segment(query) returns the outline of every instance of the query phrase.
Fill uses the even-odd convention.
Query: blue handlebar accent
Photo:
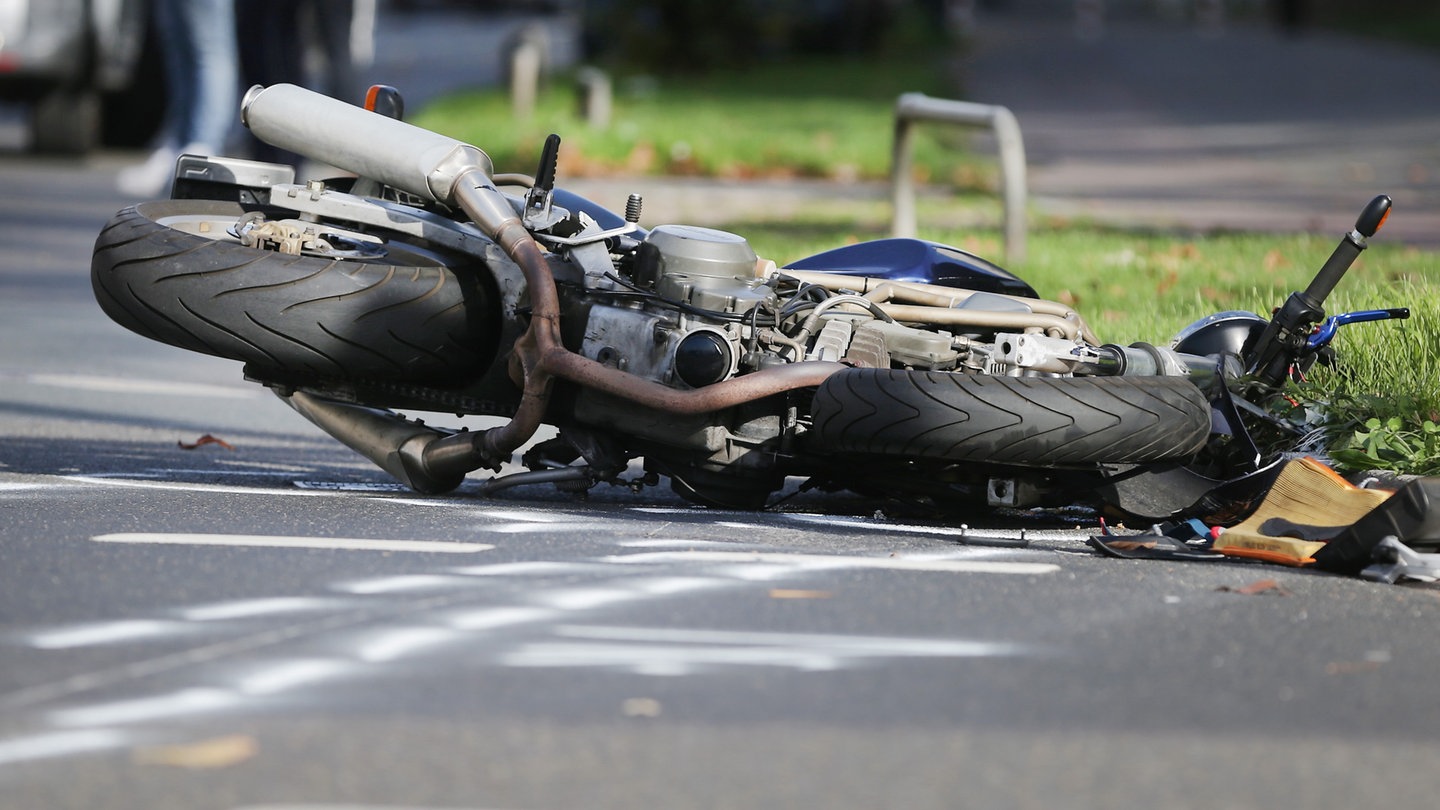
[[[1407,319],[1410,315],[1409,308],[1394,308],[1396,309],[1370,310],[1339,314],[1325,319],[1307,341],[1307,348],[1313,351],[1322,348],[1331,342],[1341,326],[1352,323],[1396,319]]]

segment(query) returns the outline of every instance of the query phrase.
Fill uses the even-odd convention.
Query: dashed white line
[[[187,627],[186,623],[169,621],[135,619],[95,623],[38,633],[29,637],[29,644],[35,648],[58,650],[135,641],[141,639],[172,635],[182,632]]]
[[[88,753],[123,747],[129,743],[129,736],[117,730],[98,728],[68,731],[48,732],[33,735],[0,740],[0,765]]]
[[[476,543],[345,538],[325,538],[321,537],[186,533],[113,533],[93,536],[92,541],[106,543],[191,545],[247,547],[294,548],[338,550],[415,552],[428,553],[474,553],[494,549],[492,545]]]
[[[223,689],[207,687],[195,687],[170,693],[134,699],[55,710],[49,714],[54,725],[74,727],[113,725],[149,721],[227,709],[236,705],[240,699],[236,693]]]
[[[626,555],[616,555],[605,558],[609,562],[642,564],[684,562],[709,563],[766,563],[784,565],[804,570],[818,570],[844,568],[859,568],[956,573],[976,573],[1026,575],[1048,574],[1060,571],[1060,566],[1053,564],[992,560],[849,556],[790,553],[711,551],[691,551],[651,552]]]
[[[109,377],[96,375],[70,374],[42,374],[29,374],[26,379],[29,384],[112,393],[129,393],[236,399],[255,399],[263,396],[264,392],[260,389],[182,382]]]
[[[335,601],[308,597],[269,597],[190,606],[179,611],[187,621],[203,622],[208,621],[221,621],[331,608],[335,606]]]

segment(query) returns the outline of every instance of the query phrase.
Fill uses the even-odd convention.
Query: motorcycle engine
[[[737,372],[741,357],[741,318],[758,306],[775,304],[776,293],[755,275],[758,256],[743,237],[714,229],[683,225],[661,225],[650,232],[635,251],[630,270],[630,283],[634,289],[654,295],[639,306],[594,306],[590,310],[581,353],[639,376],[677,387],[699,388],[726,379]]]

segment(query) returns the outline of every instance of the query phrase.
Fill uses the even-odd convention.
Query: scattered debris
[[[1219,560],[1229,557],[1300,567],[1305,566],[1390,584],[1403,580],[1440,582],[1440,477],[1418,478],[1395,490],[1362,488],[1349,482],[1324,463],[1309,457],[1287,462],[1253,513],[1232,527],[1207,527],[1196,519],[1155,525],[1148,532],[1120,535],[1100,520],[1101,533],[1091,537],[1087,543],[1104,555],[1126,559]]]
[[[1115,535],[1102,523],[1103,535],[1093,536],[1087,541],[1092,547],[1109,556],[1127,559],[1212,560],[1224,559],[1224,556],[1209,549],[1210,537],[1209,530],[1197,521],[1191,520],[1173,524],[1168,530],[1160,526],[1154,526],[1150,532],[1132,535]]]
[[[1334,534],[1326,531],[1337,531],[1351,525],[1385,501],[1392,492],[1358,488],[1316,459],[1307,457],[1287,463],[1255,512],[1242,522],[1226,530],[1216,540],[1213,547],[1218,553],[1290,565],[1307,565],[1314,562],[1314,556]]]

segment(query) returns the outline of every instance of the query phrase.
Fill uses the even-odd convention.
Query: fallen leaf
[[[1242,587],[1234,588],[1227,586],[1220,586],[1216,591],[1236,593],[1243,595],[1257,595],[1267,593],[1273,593],[1280,596],[1290,596],[1294,594],[1273,579],[1263,579]]]
[[[628,698],[622,704],[622,713],[627,717],[642,717],[651,718],[658,717],[662,711],[662,707],[659,701],[651,698]]]
[[[242,734],[234,734],[180,745],[139,748],[134,751],[133,758],[137,764],[162,765],[200,770],[229,767],[252,758],[258,753],[258,744],[254,737]]]
[[[770,597],[776,599],[823,599],[832,597],[834,592],[822,590],[786,589],[772,589],[768,592]]]
[[[1262,265],[1264,269],[1271,272],[1291,265],[1291,262],[1280,250],[1276,249],[1268,252],[1262,259]]]
[[[178,442],[178,446],[182,449],[187,450],[194,450],[202,446],[210,444],[216,444],[227,450],[234,450],[233,445],[210,434],[205,434],[194,443]]]

